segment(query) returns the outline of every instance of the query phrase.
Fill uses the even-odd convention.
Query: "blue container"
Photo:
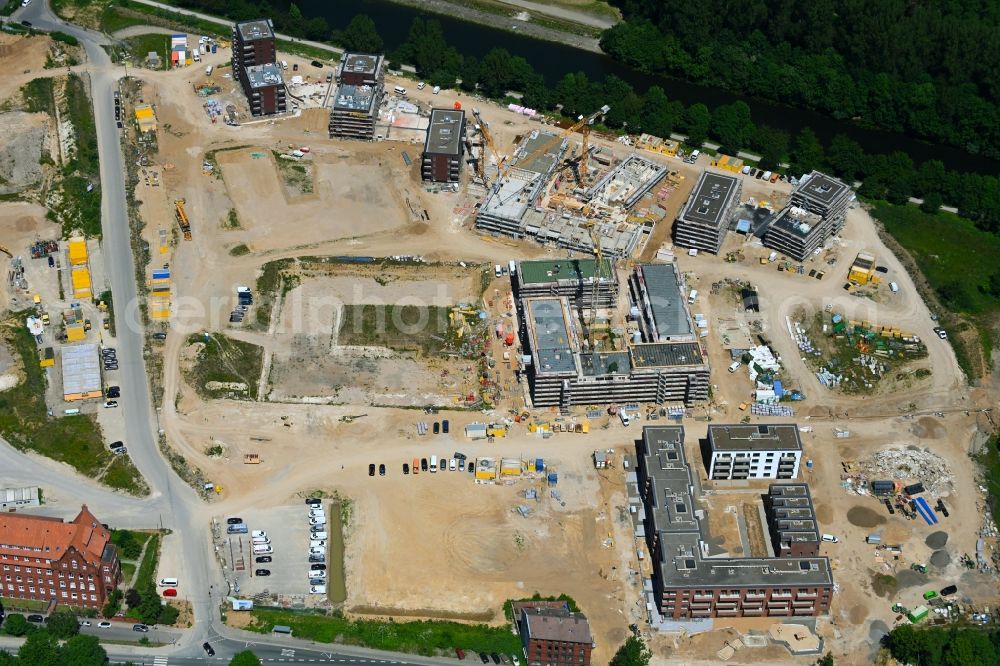
[[[535,470],[539,472],[544,470],[544,464],[543,459],[539,458],[536,461],[535,466]]]
[[[557,485],[558,478],[557,473],[549,473],[547,479],[548,477],[548,484],[549,486],[553,486]]]

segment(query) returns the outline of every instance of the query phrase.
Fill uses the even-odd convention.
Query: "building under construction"
[[[457,183],[460,179],[464,151],[466,124],[465,112],[459,109],[443,108],[433,108],[431,112],[422,157],[421,173],[424,181]]]
[[[257,116],[283,113],[287,110],[286,101],[286,92],[280,66],[274,63],[245,67],[244,74],[245,81],[244,88],[252,115]]]
[[[514,278],[515,298],[550,297],[566,296],[574,307],[590,307],[607,308],[614,307],[618,300],[619,288],[617,273],[609,260],[603,258],[599,271],[597,259],[564,259],[552,260],[522,261],[518,263]]]
[[[798,261],[802,261],[816,251],[830,237],[840,233],[845,223],[847,206],[853,196],[850,187],[835,178],[813,171],[802,179],[792,193],[788,205],[767,228],[763,236],[763,244]]]
[[[740,178],[706,171],[702,173],[682,211],[676,220],[674,228],[674,240],[679,246],[706,251],[718,254],[720,250],[726,233],[729,229],[734,208],[739,202],[741,189]]]
[[[611,170],[584,192],[584,198],[589,201],[594,200],[609,206],[619,206],[627,210],[633,207],[667,175],[668,168],[664,165],[633,153]]]
[[[374,139],[378,114],[384,95],[383,55],[377,54],[345,53],[338,66],[337,75],[338,84],[334,95],[330,117],[329,130],[330,137],[351,138],[370,141]]]
[[[595,255],[594,240],[600,244],[602,256],[625,257],[631,255],[639,246],[645,235],[643,227],[632,224],[590,220],[573,211],[546,210],[543,200],[552,179],[566,152],[568,139],[559,140],[559,135],[551,132],[532,131],[514,151],[510,168],[494,181],[477,214],[475,227],[485,232],[516,238],[532,238],[542,244]]]
[[[662,270],[664,266],[642,265],[637,267],[631,294],[630,318],[641,318],[642,322],[622,322],[619,339],[624,342],[604,351],[584,336],[582,311],[592,304],[576,302],[587,293],[584,273],[575,292],[565,279],[559,284],[547,283],[561,295],[522,297],[518,302],[531,400],[535,407],[557,406],[564,410],[576,405],[646,402],[652,403],[679,402],[689,405],[708,398],[709,367],[683,303],[679,280],[671,280]]]

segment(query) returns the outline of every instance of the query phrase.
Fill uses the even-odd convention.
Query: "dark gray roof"
[[[245,71],[252,88],[258,88],[284,84],[280,67],[273,63],[247,67]]]
[[[359,112],[372,113],[376,97],[376,93],[382,86],[340,84],[337,88],[334,98],[333,107],[336,110],[355,111]]]
[[[799,207],[789,206],[781,210],[768,228],[772,230],[779,229],[796,236],[805,238],[822,230],[822,217]]]
[[[673,366],[695,365],[703,363],[700,346],[696,343],[685,342],[679,343],[664,342],[662,343],[644,343],[632,345],[630,349],[632,354],[633,363],[636,368],[643,368]]]
[[[799,184],[796,189],[795,194],[802,196],[827,205],[850,189],[846,184],[837,179],[816,171],[811,171]]]
[[[720,424],[708,426],[708,440],[713,451],[775,450],[788,451],[799,451],[803,449],[796,424],[760,424],[754,425],[732,424],[726,425]]]
[[[384,56],[376,54],[352,53],[344,53],[343,60],[342,72],[374,75],[378,73],[380,62]]]
[[[682,212],[681,218],[713,226],[717,228],[727,222],[722,219],[725,212],[727,202],[731,194],[737,187],[737,177],[704,171],[695,187]]]
[[[270,20],[266,19],[258,19],[256,20],[246,21],[237,23],[236,27],[243,41],[252,41],[260,39],[274,38],[274,35]]]
[[[580,354],[581,372],[586,376],[596,376],[612,374],[628,375],[630,371],[630,361],[628,352],[593,352]]]
[[[521,613],[528,636],[532,639],[561,642],[579,643],[589,645],[593,642],[589,623],[586,617],[580,613],[574,613],[564,609],[540,608],[524,608]]]
[[[672,337],[693,334],[693,328],[681,291],[680,278],[674,264],[643,264],[635,268],[645,285],[654,325],[658,334],[662,337]]]
[[[452,155],[457,155],[461,153],[460,144],[465,118],[464,111],[455,109],[435,108],[431,110],[430,121],[427,131],[424,148],[425,153]]]
[[[527,309],[528,325],[531,336],[531,341],[538,365],[535,369],[536,373],[576,372],[576,365],[574,361],[572,340],[568,322],[563,307],[565,299],[553,298],[526,299],[525,304]]]

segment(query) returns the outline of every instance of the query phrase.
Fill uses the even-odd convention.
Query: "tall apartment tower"
[[[275,39],[272,25],[270,19],[259,19],[257,20],[241,22],[234,25],[232,35],[232,63],[234,75],[241,73],[245,68],[276,62],[276,52]]]
[[[233,28],[232,59],[233,75],[239,80],[249,104],[252,115],[256,116],[283,113],[286,109],[285,88],[280,68],[276,63],[276,51],[273,27],[269,19],[259,19],[251,21],[236,23]]]
[[[782,210],[764,234],[763,244],[801,262],[818,250],[828,238],[841,232],[845,223],[847,206],[852,197],[851,188],[841,181],[814,170],[802,179],[791,195],[788,206]]]
[[[465,139],[466,120],[464,111],[450,108],[432,108],[422,156],[422,179],[426,181],[449,183],[459,183]]]
[[[334,95],[330,116],[329,133],[330,137],[352,138],[371,141],[375,138],[375,128],[384,91],[384,60],[381,54],[345,53],[338,68],[337,79],[338,85]]]

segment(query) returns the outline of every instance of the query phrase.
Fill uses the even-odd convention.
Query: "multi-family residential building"
[[[121,570],[117,549],[110,541],[110,533],[85,506],[70,523],[57,518],[10,513],[0,514],[0,582],[3,597],[35,600],[75,607],[101,608],[105,603],[109,592],[116,588],[121,580]]]
[[[710,425],[703,453],[708,471],[708,478],[713,481],[757,479],[793,479],[797,477],[802,454],[802,445],[797,426],[793,424],[730,424],[726,425]]]
[[[814,253],[830,237],[840,233],[845,223],[847,207],[852,197],[851,188],[841,181],[814,170],[802,179],[793,191],[787,207],[783,209],[765,231],[763,237],[763,244],[801,262]]]
[[[434,182],[457,183],[460,179],[465,144],[466,120],[464,110],[449,108],[432,108],[422,156],[421,172],[423,180]]]
[[[722,551],[715,556],[703,509],[698,506],[692,470],[685,457],[683,426],[644,427],[642,439],[637,446],[637,481],[644,508],[643,530],[652,565],[652,600],[659,615],[667,619],[749,616],[814,616],[828,611],[833,593],[832,574],[828,558],[802,556],[734,558]]]
[[[775,555],[779,557],[818,556],[821,538],[808,484],[798,483],[796,484],[771,484],[764,498],[764,505],[769,533]]]
[[[572,612],[565,608],[546,608],[527,605],[517,608],[518,629],[525,653],[527,666],[590,666],[593,640],[588,619],[581,613]]]
[[[742,181],[738,177],[711,172],[705,170],[701,175],[683,209],[676,219],[674,229],[674,241],[682,247],[698,249],[718,254],[730,225],[734,208],[739,202]]]

